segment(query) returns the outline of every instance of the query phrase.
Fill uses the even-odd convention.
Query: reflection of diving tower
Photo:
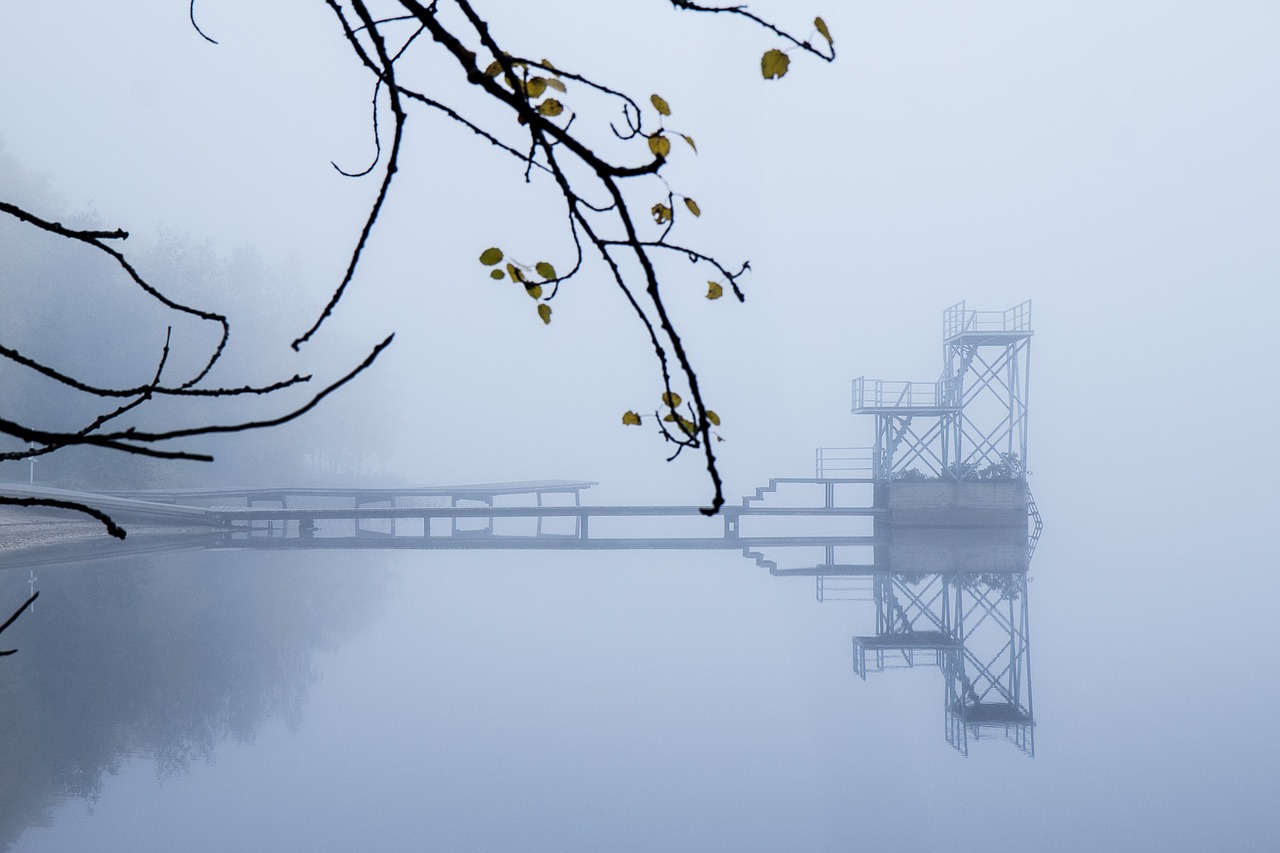
[[[875,435],[872,462],[873,478],[883,482],[911,478],[954,480],[990,479],[1024,479],[1027,454],[1027,403],[1031,329],[1029,301],[1004,311],[971,311],[961,302],[943,312],[944,369],[938,382],[855,379],[853,385],[853,412],[875,415]]]
[[[853,640],[854,670],[862,679],[866,679],[869,658],[873,673],[887,669],[935,664],[945,671],[953,656],[963,649],[951,631],[950,582],[944,575],[907,575],[884,572],[874,575],[872,597],[876,613],[876,632],[874,636],[855,636]]]
[[[1000,574],[918,574],[884,573],[874,577],[874,599],[877,623],[876,635],[853,637],[854,669],[860,677],[889,668],[936,664],[944,673],[944,707],[947,742],[967,756],[970,738],[979,739],[986,733],[999,733],[1029,755],[1034,755],[1034,720],[1032,703],[1026,573]]]
[[[984,731],[1000,733],[1027,754],[1034,755],[1034,721],[1032,700],[1026,574],[998,576],[961,576],[956,578],[952,622],[955,636],[962,645],[962,652],[953,658],[946,670],[945,722],[948,742],[967,756],[969,737],[980,738]]]
[[[815,576],[817,601],[872,601],[875,611],[875,634],[853,637],[853,664],[858,677],[891,668],[937,665],[943,674],[945,730],[948,743],[967,756],[970,742],[997,732],[1028,755],[1035,755],[1026,574],[1043,524],[1027,485],[1028,385],[1031,330],[1029,301],[1002,312],[969,311],[961,301],[943,315],[943,372],[936,382],[893,382],[860,378],[853,382],[853,412],[875,417],[873,448],[818,448],[813,483],[825,485],[829,508],[835,488],[870,490],[873,530],[866,542],[871,560],[835,560],[833,547],[816,565],[783,568],[757,551],[743,551],[776,576]]]

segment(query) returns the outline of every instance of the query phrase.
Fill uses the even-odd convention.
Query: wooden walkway
[[[872,535],[871,524],[863,523],[864,533],[856,531],[851,519],[880,517],[886,510],[867,507],[830,508],[824,507],[724,506],[715,517],[706,517],[697,506],[577,506],[365,507],[351,509],[255,508],[208,510],[228,532],[228,546],[327,548],[339,547],[444,549],[673,550],[733,549],[780,546],[871,545],[884,543]],[[834,530],[829,534],[770,535],[743,529],[744,521],[755,518],[813,519]],[[651,519],[686,519],[687,535],[671,536],[670,522],[659,525],[647,524]],[[350,532],[340,532],[320,526],[325,522],[352,522]],[[391,522],[378,532],[362,525],[374,521]],[[548,529],[552,521],[560,521],[565,529]],[[601,536],[599,529],[607,525],[611,528]]]
[[[355,507],[401,500],[448,499],[452,505],[460,501],[477,502],[491,504],[495,498],[507,496],[533,496],[539,506],[547,495],[572,495],[575,504],[580,503],[582,491],[599,484],[593,480],[542,480],[455,485],[365,488],[347,487],[306,487],[166,489],[119,491],[107,491],[99,494],[131,500],[204,507],[232,502],[249,507],[265,503],[276,503],[287,509],[291,498],[294,503],[328,499],[348,501]]]

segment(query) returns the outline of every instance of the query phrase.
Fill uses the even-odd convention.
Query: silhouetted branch
[[[194,9],[196,0],[191,0],[189,8],[189,16],[191,24],[198,34],[211,44],[217,45],[219,43],[209,36],[201,29],[196,21]]]
[[[207,424],[160,432],[144,432],[134,427],[108,432],[103,428],[160,397],[233,398],[247,396],[269,396],[309,381],[312,377],[298,375],[268,384],[233,387],[199,387],[215,364],[222,358],[231,328],[225,315],[198,309],[171,299],[144,279],[124,254],[101,242],[108,239],[127,239],[128,233],[121,229],[111,231],[74,229],[40,216],[10,202],[0,201],[0,211],[24,224],[63,239],[86,244],[111,257],[143,292],[169,309],[220,325],[221,333],[215,346],[196,372],[174,384],[162,382],[170,360],[172,328],[168,330],[151,379],[144,384],[125,387],[109,387],[87,382],[0,343],[0,357],[77,392],[104,399],[126,399],[123,403],[90,418],[84,426],[70,431],[38,427],[0,416],[0,433],[28,445],[26,449],[0,453],[0,461],[37,458],[70,446],[85,446],[162,460],[213,461],[210,454],[154,446],[174,439],[259,429],[291,421],[315,407],[324,398],[368,368],[389,343],[390,338],[375,347],[359,365],[284,414],[271,418],[224,424]],[[103,512],[80,503],[43,498],[4,497],[0,503],[22,507],[47,506],[77,511],[102,521],[111,535],[123,538],[125,532]]]
[[[751,269],[748,261],[732,267],[697,249],[666,242],[675,225],[675,192],[665,189],[666,203],[652,207],[658,234],[649,236],[650,224],[636,215],[621,182],[659,175],[671,151],[662,129],[647,133],[639,99],[582,73],[553,66],[550,61],[525,58],[502,47],[471,0],[452,0],[447,5],[461,14],[466,27],[444,21],[439,13],[442,2],[398,1],[407,14],[375,17],[364,0],[327,0],[359,61],[375,75],[373,129],[379,158],[378,94],[385,88],[395,120],[393,139],[383,179],[343,277],[314,326],[294,342],[295,349],[308,340],[331,314],[350,283],[393,181],[404,138],[407,104],[418,103],[457,122],[523,163],[526,182],[535,171],[552,176],[563,198],[576,261],[568,273],[540,272],[541,282],[530,282],[518,268],[509,264],[506,271],[538,300],[542,321],[550,322],[549,302],[559,295],[559,286],[583,270],[583,238],[596,247],[611,276],[646,331],[658,362],[665,401],[684,399],[673,389],[672,358],[687,396],[691,418],[685,419],[673,403],[665,410],[680,429],[668,429],[659,418],[661,435],[677,446],[673,458],[686,448],[702,449],[714,491],[709,512],[717,511],[723,500],[708,418],[698,377],[664,300],[653,252],[675,252],[714,269],[740,302],[746,299],[738,281]],[[524,150],[504,138],[504,131],[492,129],[399,80],[397,63],[423,31],[455,60],[466,80],[491,100],[504,105],[528,138]],[[616,140],[646,139],[649,158],[640,163],[617,161],[598,149],[574,123],[580,115],[547,94],[565,92],[566,83],[579,85],[619,104],[623,124],[606,123]],[[810,54],[831,62],[835,54],[824,24],[815,19],[815,27],[828,42],[826,52],[740,6],[709,6],[687,0],[670,0],[676,9],[738,16]],[[389,52],[383,26],[417,23],[415,31],[394,54]],[[585,166],[594,181],[571,178],[557,151]],[[634,284],[624,270],[623,257],[639,266],[640,276]],[[589,188],[602,192],[607,202],[591,203],[584,197]],[[487,65],[477,60],[481,54],[492,58]]]
[[[57,370],[10,347],[0,344],[0,357],[21,365],[70,388],[86,393],[102,397],[130,397],[145,394],[180,397],[215,397],[249,395],[267,395],[311,380],[311,376],[295,375],[287,379],[260,386],[220,387],[212,388],[174,387],[153,383],[125,388],[112,388],[90,384]]]
[[[369,368],[394,339],[394,335],[390,335],[375,347],[359,365],[312,397],[308,402],[281,416],[275,418],[222,425],[211,425],[160,432],[145,432],[131,428],[121,432],[104,434],[95,438],[108,441],[160,442],[205,435],[233,433],[273,427],[287,423],[300,417],[315,407],[319,402]]]
[[[58,499],[29,497],[24,498],[5,496],[0,496],[0,505],[8,505],[24,507],[35,507],[39,506],[69,510],[88,515],[103,523],[109,534],[118,539],[125,539],[127,534],[125,530],[114,522],[107,514],[97,509],[78,502]]]
[[[354,276],[361,257],[396,173],[406,117],[400,99],[400,92],[395,82],[393,65],[386,51],[385,43],[377,27],[376,22],[362,3],[357,2],[355,6],[357,13],[375,45],[381,70],[378,76],[386,81],[394,122],[393,139],[383,180],[352,255],[345,274],[318,319],[305,333],[293,341],[291,346],[296,351],[315,334],[334,309]],[[342,22],[347,38],[357,50],[361,50],[357,37],[335,0],[326,0]]]
[[[169,309],[221,325],[221,337],[202,368],[179,387],[191,387],[202,381],[221,357],[229,337],[230,327],[227,318],[223,315],[198,309],[172,300],[145,280],[120,251],[102,242],[104,232],[111,239],[127,239],[128,233],[121,230],[113,232],[89,231],[68,228],[59,223],[43,219],[11,203],[0,201],[0,213],[5,213],[25,223],[49,233],[86,244],[113,258],[118,265],[140,289]]]
[[[682,199],[695,216],[698,206],[666,185],[662,172],[672,152],[668,132],[694,146],[692,138],[666,130],[661,117],[671,114],[662,98],[649,98],[659,115],[655,131],[646,126],[647,102],[581,71],[557,68],[547,59],[534,60],[502,47],[472,0],[396,0],[403,14],[373,14],[366,0],[326,0],[358,61],[374,74],[371,124],[376,150],[367,170],[341,173],[353,177],[368,175],[382,163],[381,179],[343,273],[317,319],[290,344],[296,352],[320,330],[351,286],[398,172],[409,108],[417,105],[459,124],[522,164],[526,182],[536,174],[551,177],[563,199],[568,241],[575,251],[572,269],[556,273],[550,263],[538,262],[536,282],[512,264],[494,274],[520,282],[538,302],[538,315],[548,324],[561,284],[584,273],[584,247],[593,246],[647,335],[658,364],[664,407],[655,414],[661,436],[676,446],[672,459],[687,448],[701,451],[714,490],[707,513],[716,513],[724,500],[710,429],[716,417],[706,406],[699,378],[665,300],[657,260],[668,252],[684,255],[693,263],[709,265],[740,302],[745,299],[739,280],[750,270],[749,261],[731,265],[688,245],[668,241],[677,226],[676,200]],[[33,458],[74,444],[163,459],[209,459],[207,455],[157,446],[173,440],[273,427],[298,418],[370,366],[392,339],[377,344],[362,363],[280,416],[155,430],[106,428],[158,398],[268,396],[312,379],[301,375],[261,385],[208,388],[203,383],[225,352],[231,327],[226,316],[174,301],[142,276],[121,251],[106,242],[129,238],[126,230],[72,229],[0,200],[0,213],[54,236],[82,243],[110,257],[138,288],[167,309],[219,325],[220,335],[204,360],[188,376],[162,381],[170,357],[168,336],[151,382],[112,388],[87,381],[0,343],[0,356],[76,392],[119,401],[74,431],[49,430],[0,418],[0,433],[31,445],[26,450],[0,454],[0,459]],[[446,105],[424,88],[406,84],[398,64],[413,52],[443,49],[480,100],[505,106],[508,120],[495,125],[487,112]],[[836,56],[824,23],[813,22],[829,49],[819,48],[740,6],[711,6],[689,0],[669,0],[676,10],[735,16],[805,52],[829,62]],[[390,140],[384,147],[379,112],[383,91],[393,118]],[[207,42],[218,44],[198,26],[192,0],[188,11],[193,29]],[[560,100],[569,85],[595,100],[578,103],[571,94]],[[73,504],[68,507],[110,523],[99,511]],[[598,112],[600,101],[617,107],[611,121]],[[32,497],[26,505],[59,505]],[[442,5],[461,16],[442,18]],[[719,284],[713,282],[709,298],[720,296]],[[418,36],[429,33],[434,49]],[[413,25],[407,37],[398,27]]]
[[[699,12],[722,13],[740,16],[765,29],[807,52],[828,62],[834,61],[835,57],[834,45],[828,42],[828,51],[823,52],[806,40],[801,40],[770,22],[750,12],[745,5],[725,7],[704,6],[689,0],[668,0],[676,9]]]
[[[38,597],[39,593],[37,590],[0,626],[0,633],[2,633],[12,625],[22,613],[28,609]],[[0,650],[0,656],[7,656],[16,653],[18,649]]]

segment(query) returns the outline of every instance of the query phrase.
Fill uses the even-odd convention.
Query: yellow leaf
[[[663,116],[670,116],[671,112],[667,102],[657,94],[653,94],[651,97],[651,101],[656,110]]]
[[[708,281],[708,291],[706,295],[707,299],[712,300],[719,299],[723,294],[723,286],[714,281]]]
[[[536,272],[543,278],[549,280],[556,278],[556,273],[554,268],[549,262],[541,261],[535,265]]]
[[[548,78],[546,81],[546,85],[551,88],[563,93],[567,91],[564,83],[559,78]]]
[[[563,110],[563,105],[557,100],[553,98],[547,98],[538,105],[537,110],[541,115],[552,117],[560,115]]]
[[[684,134],[681,134],[682,137],[691,148],[696,155],[697,151],[696,145],[692,137]]]
[[[641,425],[641,417],[633,411],[628,410],[622,417],[622,423],[625,425]]]
[[[718,426],[721,424],[721,420],[715,411],[707,409],[705,413],[707,418],[713,425]]]
[[[547,80],[542,77],[536,76],[529,79],[526,85],[526,94],[530,99],[541,97],[547,87]]]
[[[696,202],[692,198],[685,197],[684,201],[686,206],[695,217],[700,217],[700,209]]]
[[[506,266],[507,273],[513,281],[520,282],[524,282],[525,280],[523,273],[516,267],[509,262]]]
[[[531,298],[538,299],[542,297],[542,287],[538,284],[526,284],[525,286],[528,294]]]
[[[489,77],[496,77],[502,70],[501,64],[496,60],[488,65],[484,73]]]
[[[675,422],[677,417],[673,414],[669,413],[661,419],[665,422]]]
[[[823,37],[827,40],[829,44],[833,44],[833,41],[829,31],[824,21],[821,17],[816,17],[814,20],[814,26]]]
[[[488,266],[492,266],[502,261],[504,256],[501,250],[496,247],[492,247],[483,251],[479,257],[481,263]]]
[[[505,278],[503,271],[498,269],[495,269],[490,272],[490,277],[495,280],[501,280]]]
[[[665,158],[669,156],[670,150],[670,143],[668,139],[660,134],[655,134],[649,137],[648,141],[648,145],[652,153],[656,156]]]
[[[551,321],[551,315],[552,311],[551,307],[544,302],[539,304],[537,310],[539,316],[545,324],[549,324]]]
[[[680,427],[686,434],[691,436],[695,434],[696,428],[692,422],[682,417],[679,417],[678,422]]]
[[[764,53],[761,62],[762,75],[766,79],[775,79],[784,76],[787,72],[790,60],[788,55],[779,49],[772,49]]]
[[[679,406],[683,400],[676,392],[664,392],[662,396],[662,400],[664,404],[672,408]]]
[[[661,203],[657,203],[650,209],[656,224],[662,224],[672,219],[672,212],[671,208]]]

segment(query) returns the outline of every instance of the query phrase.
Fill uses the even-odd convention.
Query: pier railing
[[[819,448],[815,452],[815,477],[819,479],[848,477],[867,478],[872,477],[873,467],[873,447]]]

